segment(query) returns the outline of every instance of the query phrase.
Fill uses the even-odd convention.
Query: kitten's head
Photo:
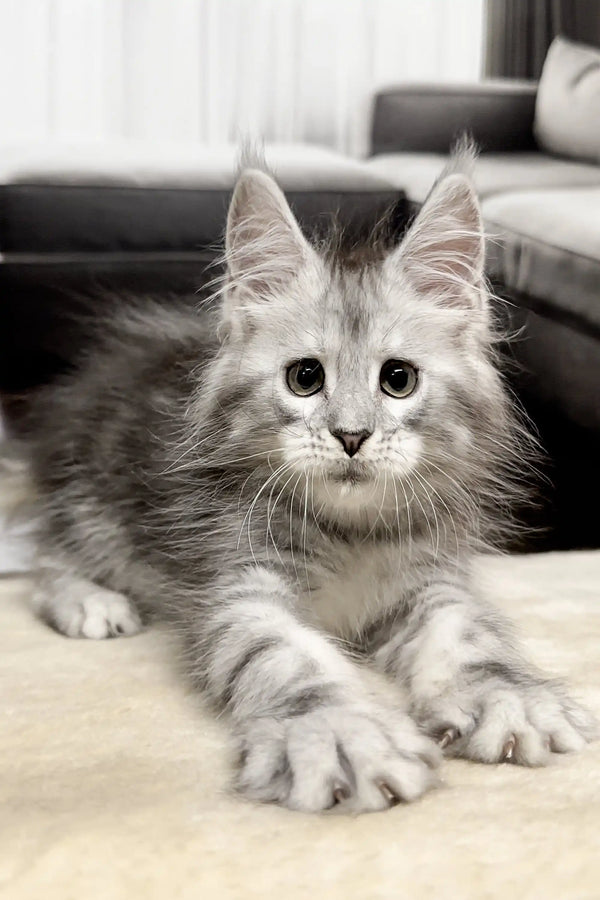
[[[247,169],[238,180],[229,210],[226,247],[228,278],[223,307],[224,346],[217,376],[244,395],[244,408],[235,422],[235,441],[252,455],[268,451],[273,469],[281,465],[281,483],[297,474],[310,483],[311,501],[329,516],[349,520],[371,508],[381,515],[398,510],[398,503],[433,503],[436,492],[444,504],[471,492],[468,474],[489,466],[493,433],[502,434],[508,415],[498,376],[490,361],[490,329],[483,272],[484,242],[478,200],[467,177],[451,173],[437,184],[400,246],[361,266],[345,266],[338,256],[314,248],[304,237],[279,187],[265,172]]]

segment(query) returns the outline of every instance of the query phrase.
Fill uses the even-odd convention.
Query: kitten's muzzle
[[[331,429],[331,434],[341,442],[345,452],[349,457],[353,457],[358,451],[366,439],[371,436],[372,432],[368,430],[363,430],[355,432],[349,432]]]

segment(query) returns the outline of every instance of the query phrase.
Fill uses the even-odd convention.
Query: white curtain
[[[121,137],[217,143],[236,140],[242,135],[281,141],[311,141],[359,155],[366,147],[369,101],[376,89],[391,82],[440,80],[471,81],[479,78],[482,37],[483,0],[0,0],[0,142],[53,138],[106,139]]]

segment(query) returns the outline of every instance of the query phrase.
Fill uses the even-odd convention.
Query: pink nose
[[[359,432],[354,432],[332,431],[333,436],[337,438],[342,444],[346,453],[349,457],[353,457],[358,451],[363,442],[371,435],[371,432],[364,430]]]

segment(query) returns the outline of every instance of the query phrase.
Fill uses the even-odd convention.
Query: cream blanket
[[[224,730],[187,691],[177,673],[170,638],[158,628],[134,638],[99,642],[75,641],[59,637],[33,618],[28,606],[29,583],[24,576],[0,579],[0,896],[16,900],[179,900],[338,898],[356,900],[501,898],[505,900],[580,900],[600,898],[600,743],[580,755],[559,758],[548,770],[527,770],[507,764],[491,767],[461,762],[444,763],[445,785],[416,804],[358,818],[314,817],[244,802],[226,791],[231,762]],[[530,651],[540,665],[570,681],[575,694],[600,714],[600,552],[482,560],[480,568],[487,593],[519,622]]]

